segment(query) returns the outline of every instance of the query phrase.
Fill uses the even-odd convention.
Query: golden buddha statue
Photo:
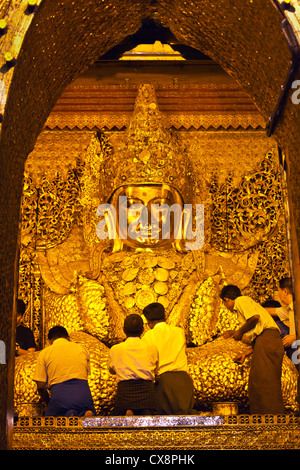
[[[238,284],[241,289],[247,286],[255,269],[257,256],[253,250],[234,254],[217,252],[209,247],[209,227],[203,240],[203,228],[210,208],[201,206],[205,189],[195,174],[182,145],[164,126],[157,106],[154,88],[149,85],[142,85],[139,90],[133,115],[126,134],[126,141],[114,151],[104,134],[95,134],[88,149],[82,179],[81,203],[83,208],[83,230],[75,227],[67,240],[56,247],[38,253],[39,265],[47,289],[44,294],[45,306],[45,331],[57,324],[65,326],[73,340],[84,343],[91,353],[92,371],[90,385],[97,412],[101,414],[109,413],[113,406],[116,383],[107,368],[108,348],[124,338],[123,328],[124,318],[131,313],[141,314],[145,306],[156,301],[164,305],[168,322],[184,328],[186,333],[190,374],[194,381],[196,409],[209,409],[214,402],[238,402],[242,410],[247,404],[247,383],[251,358],[242,365],[235,364],[234,357],[246,347],[243,343],[221,338],[223,331],[236,328],[236,321],[221,303],[219,293],[224,282]],[[16,360],[16,408],[39,401],[32,379],[37,353]],[[297,372],[291,361],[284,357],[282,381],[284,399],[287,410],[295,410]]]

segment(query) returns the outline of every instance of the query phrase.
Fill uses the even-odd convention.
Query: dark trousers
[[[51,397],[46,411],[45,416],[84,416],[85,412],[92,411],[96,416],[96,412],[88,383],[86,380],[76,379],[72,379],[67,381],[56,384],[51,387]]]
[[[136,415],[148,415],[155,414],[154,385],[153,381],[140,379],[135,380],[133,379],[118,382],[117,389],[117,394],[115,406],[112,415],[119,416],[125,415],[127,410],[131,410]]]
[[[281,389],[281,374],[284,349],[281,337],[279,331],[272,329],[266,329],[255,339],[254,350],[252,357],[249,379],[248,388],[250,411],[251,414],[284,414],[284,407]]]
[[[157,408],[159,414],[174,415],[189,415],[194,405],[194,388],[192,379],[186,371],[171,371],[170,372],[166,372],[160,375],[155,386],[155,395]]]

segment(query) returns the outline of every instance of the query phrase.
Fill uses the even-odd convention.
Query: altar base
[[[76,417],[65,418],[43,417],[21,417],[15,425],[13,437],[13,450],[116,450],[120,451],[137,450],[154,451],[195,450],[300,450],[300,423],[299,418],[292,415],[230,415],[226,416],[206,415],[204,416],[109,417],[80,418]]]

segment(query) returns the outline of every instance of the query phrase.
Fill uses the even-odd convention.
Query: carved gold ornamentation
[[[57,245],[66,239],[70,232],[75,220],[78,216],[79,200],[79,186],[78,177],[75,170],[67,172],[67,177],[65,180],[58,172],[55,178],[51,180],[46,176],[43,179],[39,188],[34,187],[32,179],[25,172],[22,207],[23,206],[21,231],[22,235],[22,244],[26,246],[33,246],[36,250],[43,249],[50,249]]]
[[[211,186],[212,204],[212,217],[211,246],[223,252],[234,252],[241,253],[245,250],[257,251],[257,266],[250,284],[244,285],[243,281],[237,279],[235,283],[246,289],[243,293],[247,293],[262,303],[267,297],[273,297],[277,282],[281,278],[289,275],[289,270],[282,193],[279,168],[276,158],[278,153],[273,146],[259,165],[256,171],[244,175],[237,186],[233,178],[229,176],[227,180],[219,186],[213,182]]]
[[[247,249],[267,239],[273,230],[277,227],[279,216],[282,210],[282,199],[279,169],[276,167],[275,156],[277,153],[273,147],[261,162],[257,171],[243,177],[238,187],[234,185],[232,176],[229,176],[227,180],[218,189],[213,182],[211,188],[211,192],[213,201],[212,218],[214,229],[211,242],[214,247],[223,251],[239,251]]]
[[[185,149],[177,137],[173,135],[166,129],[162,120],[162,116],[158,109],[154,88],[152,85],[141,85],[135,104],[134,112],[127,131],[125,143],[117,148],[113,154],[109,153],[105,155],[102,176],[102,187],[105,200],[118,188],[125,185],[152,184],[165,184],[175,187],[184,198],[184,203],[192,203],[194,191],[190,163],[186,157]],[[186,184],[189,179],[191,184]]]

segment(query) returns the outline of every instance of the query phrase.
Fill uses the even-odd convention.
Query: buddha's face
[[[133,248],[152,248],[166,246],[172,244],[176,237],[176,230],[181,218],[183,203],[179,194],[175,189],[165,185],[141,185],[139,186],[124,186],[118,189],[114,194],[111,203],[116,208],[117,218],[116,222],[118,237],[123,244]]]

